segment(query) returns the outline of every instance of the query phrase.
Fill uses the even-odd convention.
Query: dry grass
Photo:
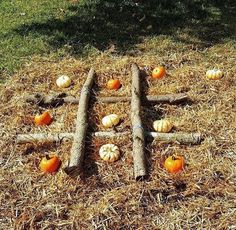
[[[236,97],[235,64],[236,50],[233,41],[205,48],[195,42],[191,45],[184,45],[173,41],[167,37],[163,37],[159,40],[151,39],[137,46],[137,55],[118,56],[109,52],[96,53],[86,60],[77,60],[70,58],[60,61],[53,61],[43,58],[35,58],[18,72],[2,87],[0,111],[1,120],[0,191],[0,217],[1,229],[112,229],[236,229],[236,141],[236,110],[235,103]],[[206,140],[199,146],[181,146],[174,144],[148,142],[146,148],[150,172],[149,180],[142,182],[134,182],[132,172],[132,142],[129,136],[119,139],[92,139],[87,142],[83,178],[76,180],[70,179],[61,169],[54,175],[43,175],[38,168],[39,160],[48,152],[57,152],[65,164],[69,156],[71,143],[38,143],[22,145],[16,145],[15,140],[17,134],[22,133],[47,132],[74,132],[77,106],[69,105],[49,109],[54,117],[54,122],[48,127],[35,127],[31,117],[43,109],[25,103],[22,99],[24,95],[35,92],[60,92],[54,83],[59,74],[67,74],[72,77],[74,85],[64,91],[72,95],[78,95],[90,67],[93,66],[97,72],[95,96],[130,95],[130,64],[133,60],[147,72],[158,64],[165,64],[168,74],[164,80],[154,81],[148,76],[143,78],[144,91],[149,94],[162,94],[174,92],[188,92],[194,103],[179,105],[156,105],[152,107],[143,107],[143,120],[147,128],[151,129],[152,121],[160,117],[167,117],[174,121],[175,127],[173,131],[202,132]],[[89,110],[90,130],[104,130],[101,124],[101,119],[105,114],[114,113],[121,115],[123,122],[116,128],[120,131],[130,130],[129,103],[123,103],[110,105],[93,102]],[[121,159],[113,164],[106,164],[97,156],[100,145],[108,142],[116,143],[121,149],[122,154]],[[173,152],[185,156],[186,166],[183,172],[174,176],[169,175],[163,168],[163,159]],[[219,81],[209,81],[205,79],[206,69],[216,67],[224,71],[224,77]],[[111,77],[117,77],[122,81],[123,87],[115,92],[104,89],[106,81]]]

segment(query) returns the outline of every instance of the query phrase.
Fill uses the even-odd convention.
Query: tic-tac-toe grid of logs
[[[91,135],[98,137],[116,137],[131,134],[133,142],[133,148],[132,152],[133,156],[134,174],[134,179],[139,180],[146,178],[148,174],[147,166],[145,156],[145,137],[150,136],[158,141],[173,142],[177,142],[181,144],[198,144],[202,141],[202,137],[200,133],[167,133],[149,132],[143,128],[140,114],[141,112],[141,104],[146,105],[150,104],[145,102],[160,103],[177,103],[185,101],[189,99],[187,94],[182,93],[178,94],[159,95],[149,96],[141,95],[141,85],[140,81],[141,73],[137,64],[133,63],[131,66],[132,81],[131,92],[131,97],[104,97],[98,98],[98,101],[105,103],[117,103],[127,101],[131,101],[131,112],[132,132],[96,132]],[[69,175],[73,177],[79,176],[83,168],[84,150],[85,141],[87,133],[88,121],[87,123],[88,116],[87,112],[88,110],[90,94],[94,83],[94,79],[96,75],[95,71],[92,67],[89,72],[86,80],[82,88],[79,99],[65,94],[47,95],[39,94],[29,95],[25,98],[27,102],[35,103],[41,106],[57,106],[66,103],[70,103],[79,104],[78,107],[76,122],[76,128],[75,133],[68,133],[46,134],[39,133],[31,134],[21,134],[17,136],[17,142],[22,143],[38,141],[61,141],[64,139],[68,139],[73,140],[70,156],[68,163],[64,168],[64,171]]]

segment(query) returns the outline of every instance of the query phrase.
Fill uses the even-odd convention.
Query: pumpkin
[[[160,79],[164,77],[166,74],[165,68],[162,66],[157,66],[159,67],[155,67],[152,72],[152,78],[156,79]]]
[[[62,75],[58,77],[56,81],[57,86],[61,88],[65,88],[70,86],[71,84],[71,79],[66,75]]]
[[[103,117],[102,122],[103,126],[107,127],[105,128],[111,128],[109,127],[115,126],[119,123],[120,119],[118,115],[114,114],[109,114],[111,115],[106,115],[108,116]]]
[[[172,155],[174,156],[170,156],[165,160],[164,164],[164,168],[170,173],[176,173],[183,170],[184,166],[184,158],[180,156],[176,156]]]
[[[107,88],[110,89],[115,89],[116,90],[120,88],[121,86],[120,80],[116,79],[110,79],[107,83]]]
[[[49,112],[47,111],[44,112],[40,115],[36,115],[34,119],[36,125],[48,125],[52,122],[52,118]]]
[[[212,70],[208,70],[206,73],[206,75],[207,79],[214,80],[219,80],[221,77],[222,79],[223,73],[221,70],[214,69],[210,69]]]
[[[161,119],[163,120],[157,120],[153,122],[153,127],[155,131],[159,132],[166,133],[170,132],[173,126],[173,124],[169,121],[165,119]]]
[[[61,162],[59,158],[57,157],[59,156],[53,155],[45,155],[47,156],[43,157],[40,163],[39,167],[41,170],[42,171],[48,173],[52,173],[56,171],[57,171],[60,166]]]
[[[109,162],[113,162],[119,159],[120,153],[118,146],[117,146],[113,144],[104,144],[106,145],[102,145],[99,151],[99,154],[101,158],[105,161]]]

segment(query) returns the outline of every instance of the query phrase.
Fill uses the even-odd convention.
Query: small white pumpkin
[[[66,75],[62,75],[58,77],[56,81],[57,86],[61,88],[65,88],[70,86],[71,85],[71,81],[70,77],[69,77]]]
[[[119,159],[120,155],[120,152],[118,146],[117,146],[113,144],[104,144],[106,145],[102,145],[99,151],[99,154],[101,158],[105,161],[109,162],[113,162]]]
[[[108,115],[102,118],[102,123],[104,127],[109,128],[113,126],[115,126],[119,123],[120,119],[118,115],[116,114],[112,114]]]
[[[153,127],[155,131],[159,132],[166,133],[170,132],[173,126],[173,124],[169,121],[165,119],[161,119],[163,120],[157,120],[153,122]]]
[[[211,80],[217,80],[221,78],[222,78],[223,74],[224,73],[220,70],[214,69],[210,69],[212,70],[208,70],[206,73],[206,77]]]

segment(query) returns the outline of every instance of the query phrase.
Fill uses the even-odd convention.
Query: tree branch
[[[136,64],[132,64],[131,68],[132,76],[132,83],[131,90],[132,94],[131,99],[131,115],[132,129],[133,145],[133,149],[134,171],[134,176],[136,180],[144,179],[147,175],[146,161],[145,156],[144,150],[145,144],[145,138],[140,115],[141,106],[140,93],[141,95],[140,78],[140,72],[138,67]]]
[[[200,144],[203,139],[202,135],[199,133],[165,133],[151,132],[145,131],[144,133],[146,137],[150,137],[157,141],[162,141],[167,143],[176,142],[180,144]],[[32,142],[60,142],[69,140],[73,140],[74,136],[74,133],[61,133],[53,134],[39,133],[36,133],[32,134],[18,134],[16,140],[17,144],[22,144]],[[91,133],[91,136],[105,138],[114,138],[127,137],[127,135],[131,135],[131,132],[126,131],[124,132],[100,132],[102,131],[98,132]]]
[[[65,103],[77,104],[79,103],[79,99],[74,97],[75,96],[69,96],[64,93],[62,94],[58,94],[48,95],[48,96],[38,93],[37,93],[33,95],[27,95],[25,98],[26,102],[33,103],[43,107],[53,106],[54,107],[59,106]],[[144,104],[147,103],[169,103],[171,104],[185,102],[190,101],[190,99],[187,94],[183,93],[182,93],[177,94],[155,95],[145,96],[141,97],[141,99]],[[130,102],[131,101],[131,97],[101,97],[96,99],[99,100],[97,101],[104,103],[128,102]]]
[[[76,130],[74,136],[73,144],[72,145],[70,158],[68,164],[64,169],[65,172],[69,175],[73,177],[74,177],[78,176],[82,168],[82,165],[84,157],[84,146],[88,124],[87,121],[87,113],[89,100],[90,96],[90,92],[94,81],[95,73],[94,69],[90,69],[88,76],[83,86],[81,91],[78,109],[77,113],[76,126]]]

